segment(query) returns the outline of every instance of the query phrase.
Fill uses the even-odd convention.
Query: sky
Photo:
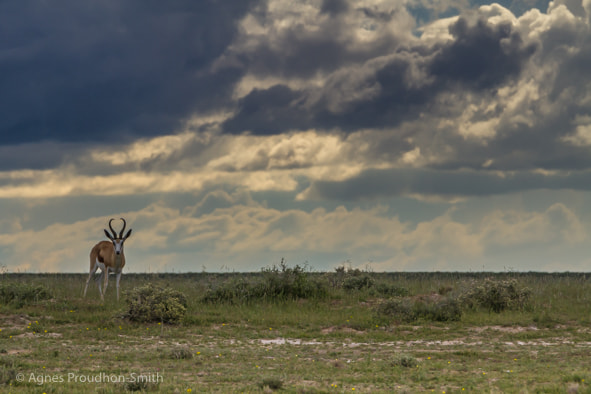
[[[377,271],[590,271],[591,258],[591,0],[489,2],[466,0],[212,0],[196,1],[33,0],[0,3],[0,271],[5,272],[88,272],[90,248],[103,239],[109,219],[124,217],[133,232],[125,244],[126,272],[254,272],[282,261],[324,272],[341,265]]]

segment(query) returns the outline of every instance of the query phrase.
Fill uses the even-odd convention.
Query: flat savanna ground
[[[133,322],[123,318],[127,305],[125,295],[117,303],[112,280],[104,303],[100,303],[97,286],[93,282],[86,299],[81,298],[86,275],[66,274],[0,274],[0,283],[24,283],[43,286],[52,294],[50,299],[0,305],[0,391],[16,393],[111,392],[134,391],[171,392],[377,392],[591,393],[591,281],[583,274],[454,273],[402,274],[364,273],[375,283],[386,283],[408,291],[407,299],[459,293],[463,289],[477,285],[487,277],[516,279],[520,285],[531,290],[528,306],[497,313],[483,308],[465,308],[459,321],[436,321],[425,318],[408,321],[377,315],[377,306],[389,297],[377,293],[369,286],[358,289],[342,288],[329,278],[334,288],[322,298],[264,299],[241,302],[202,302],[207,290],[225,283],[235,284],[241,275],[256,279],[256,274],[166,274],[124,275],[121,282],[122,291],[146,284],[175,288],[188,298],[186,314],[179,324]],[[331,273],[312,273],[321,280]]]

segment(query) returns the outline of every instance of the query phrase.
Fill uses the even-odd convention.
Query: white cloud
[[[159,158],[166,158],[182,150],[185,145],[198,138],[203,139],[209,137],[205,134],[201,135],[194,133],[185,132],[180,134],[156,137],[151,139],[143,139],[135,142],[123,149],[119,149],[112,151],[108,149],[104,149],[95,148],[90,153],[91,160],[97,163],[105,162],[111,165],[116,166],[132,163],[138,163]]]
[[[547,248],[567,250],[584,242],[587,237],[584,226],[573,210],[559,203],[540,211],[496,210],[484,215],[479,223],[459,222],[454,216],[461,213],[461,207],[417,223],[401,221],[398,216],[392,216],[384,206],[366,209],[338,207],[330,210],[321,208],[305,211],[297,209],[279,210],[254,201],[245,190],[229,193],[219,190],[206,195],[196,204],[179,210],[162,203],[151,204],[136,211],[116,213],[116,217],[124,216],[134,231],[126,245],[127,272],[184,271],[200,271],[203,266],[218,270],[222,265],[237,271],[256,270],[283,257],[293,264],[307,260],[316,269],[326,270],[347,260],[362,266],[368,263],[376,270],[386,270],[479,269],[480,262],[494,256],[499,248],[532,248],[543,254]],[[106,225],[106,218],[95,217],[83,221],[55,224],[39,230],[26,230],[0,235],[0,243],[9,271],[26,269],[30,272],[85,272],[88,268],[88,254],[91,247],[103,237],[102,230]],[[497,262],[496,268],[501,269],[503,264],[524,270],[540,267],[504,259]],[[540,263],[547,262],[542,255]],[[213,202],[213,207],[204,207]]]

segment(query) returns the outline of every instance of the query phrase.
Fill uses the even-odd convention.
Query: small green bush
[[[14,359],[9,358],[4,356],[0,358],[0,385],[7,385],[15,381],[17,373],[18,367],[15,363]]]
[[[128,308],[123,317],[136,322],[162,322],[171,324],[175,324],[180,322],[186,313],[187,303],[185,296],[181,293],[170,288],[163,288],[148,284],[143,286],[134,288],[126,294]]]
[[[172,349],[169,354],[169,358],[178,360],[181,359],[189,359],[193,358],[193,352],[187,347],[177,347],[179,348]]]
[[[344,265],[335,268],[335,273],[330,273],[327,275],[327,279],[331,286],[337,288],[342,288],[348,291],[354,290],[357,291],[372,288],[375,282],[369,272],[358,269],[348,268]]]
[[[211,303],[220,302],[237,304],[258,301],[280,301],[300,299],[324,298],[328,295],[327,284],[311,278],[306,268],[298,265],[292,268],[287,266],[282,259],[279,267],[275,266],[263,269],[260,277],[244,277],[223,282],[216,287],[209,288],[203,297],[202,302]]]
[[[23,306],[52,298],[52,295],[46,287],[39,285],[33,285],[24,283],[12,282],[4,282],[0,284],[0,302],[5,305],[9,305],[18,308],[22,308]]]
[[[151,382],[148,380],[137,379],[135,380],[131,379],[123,384],[123,391],[127,392],[128,391],[133,392],[137,391],[146,392],[155,391],[159,391],[159,382]]]
[[[353,276],[347,277],[343,282],[343,289],[348,290],[361,290],[365,288],[370,288],[374,285],[374,281],[369,275],[365,274],[366,275]]]
[[[413,302],[407,298],[393,298],[379,303],[375,310],[378,320],[384,323],[389,323],[393,321],[400,322],[409,323],[417,320],[418,316],[414,308]]]
[[[16,379],[16,374],[17,374],[16,370],[2,366],[0,366],[0,385],[7,385],[9,384]]]
[[[396,286],[394,285],[390,285],[386,283],[378,283],[371,289],[370,294],[373,295],[379,295],[389,297],[403,297],[409,295],[409,290],[403,287]]]
[[[461,305],[457,299],[446,297],[439,300],[430,302],[421,302],[415,303],[415,308],[417,311],[418,316],[430,321],[446,322],[451,321],[460,321],[463,313]]]
[[[397,354],[391,358],[390,363],[393,366],[397,366],[407,368],[413,368],[417,366],[418,364],[418,360],[414,357],[408,354],[404,353],[399,353],[401,354]]]
[[[281,379],[275,378],[265,378],[259,385],[259,387],[263,389],[267,387],[272,390],[279,390],[283,387],[283,383]]]
[[[393,298],[381,303],[376,307],[375,312],[377,319],[386,325],[392,322],[397,322],[410,323],[420,319],[431,321],[437,321],[441,322],[461,320],[462,314],[462,309],[458,300],[451,298],[432,299],[430,298],[420,299],[413,299],[406,297],[404,298]]]
[[[531,290],[523,286],[515,279],[495,279],[487,278],[482,283],[474,284],[460,296],[460,300],[466,307],[474,309],[481,307],[497,313],[506,310],[519,310],[528,306],[531,295]]]

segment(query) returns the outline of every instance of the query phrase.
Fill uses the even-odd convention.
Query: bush
[[[282,259],[279,267],[275,266],[268,268],[263,268],[261,277],[248,279],[243,277],[238,279],[227,281],[216,287],[208,289],[202,300],[204,302],[217,302],[244,303],[253,301],[272,300],[279,300],[283,301],[288,300],[318,298],[325,298],[328,293],[326,285],[318,281],[312,279],[304,267],[297,265],[293,268],[287,266]]]
[[[242,303],[247,302],[253,298],[253,293],[252,284],[243,278],[226,281],[219,285],[207,289],[204,296],[202,297],[201,301],[207,303],[225,302],[232,303]]]
[[[179,323],[186,313],[187,303],[185,296],[181,293],[173,289],[157,287],[148,284],[143,286],[134,288],[126,294],[127,298],[128,310],[123,316],[131,321],[142,322],[161,322],[173,324]]]
[[[15,381],[17,373],[16,370],[8,368],[4,366],[0,366],[0,385],[6,385],[11,384],[11,382]]]
[[[392,321],[408,323],[417,320],[418,316],[414,308],[413,302],[408,298],[392,298],[381,303],[376,307],[375,312],[378,319],[384,323],[388,323]]]
[[[48,289],[40,285],[32,285],[23,283],[11,282],[6,282],[1,284],[0,285],[0,301],[4,304],[13,306],[17,308],[22,308],[25,304],[35,303],[42,300],[51,299],[52,297]]]
[[[187,347],[177,347],[179,348],[172,349],[169,354],[169,358],[178,360],[181,359],[189,359],[193,358],[193,352]]]
[[[342,288],[346,290],[359,290],[372,288],[374,284],[374,280],[368,273],[356,268],[354,269],[346,267],[343,265],[336,268],[334,273],[328,274],[328,281],[334,288]]]
[[[393,321],[397,322],[410,323],[419,319],[442,322],[451,321],[457,321],[461,320],[462,314],[462,309],[458,300],[451,298],[443,298],[439,299],[425,298],[413,299],[406,297],[404,298],[393,298],[379,304],[375,310],[376,316],[382,323],[387,324]]]
[[[460,296],[461,302],[466,306],[473,309],[481,307],[497,313],[507,309],[514,310],[522,309],[528,305],[531,295],[531,289],[521,286],[516,279],[498,280],[487,278],[480,284],[474,285]]]
[[[445,322],[450,321],[460,321],[462,316],[462,309],[458,300],[446,297],[436,301],[420,303],[415,304],[419,316],[431,321]]]
[[[374,281],[369,275],[365,274],[365,275],[347,277],[343,282],[343,289],[348,290],[361,290],[365,288],[370,288],[374,285]]]
[[[137,391],[146,392],[155,391],[159,391],[159,382],[151,382],[147,379],[130,379],[122,385],[122,391],[127,392],[133,392]]]
[[[408,354],[402,353],[400,353],[391,358],[390,363],[392,366],[396,366],[408,368],[413,368],[417,366],[418,364],[418,360],[414,357]]]
[[[263,279],[262,286],[258,287],[264,297],[281,300],[302,298],[304,299],[318,297],[322,298],[326,296],[327,292],[326,288],[319,283],[311,280],[305,267],[297,265],[293,268],[288,267],[282,258],[282,260],[279,267],[275,266],[268,268],[262,269]]]
[[[392,297],[403,297],[409,295],[409,290],[403,287],[399,287],[394,285],[390,285],[385,283],[379,283],[373,287],[370,293],[374,293],[372,295],[378,294],[383,296]]]
[[[283,387],[283,383],[281,379],[275,378],[265,378],[259,385],[259,387],[263,389],[267,387],[272,390],[279,390]]]
[[[18,369],[18,365],[15,365],[15,360],[7,357],[0,357],[0,385],[8,385],[15,381]]]

